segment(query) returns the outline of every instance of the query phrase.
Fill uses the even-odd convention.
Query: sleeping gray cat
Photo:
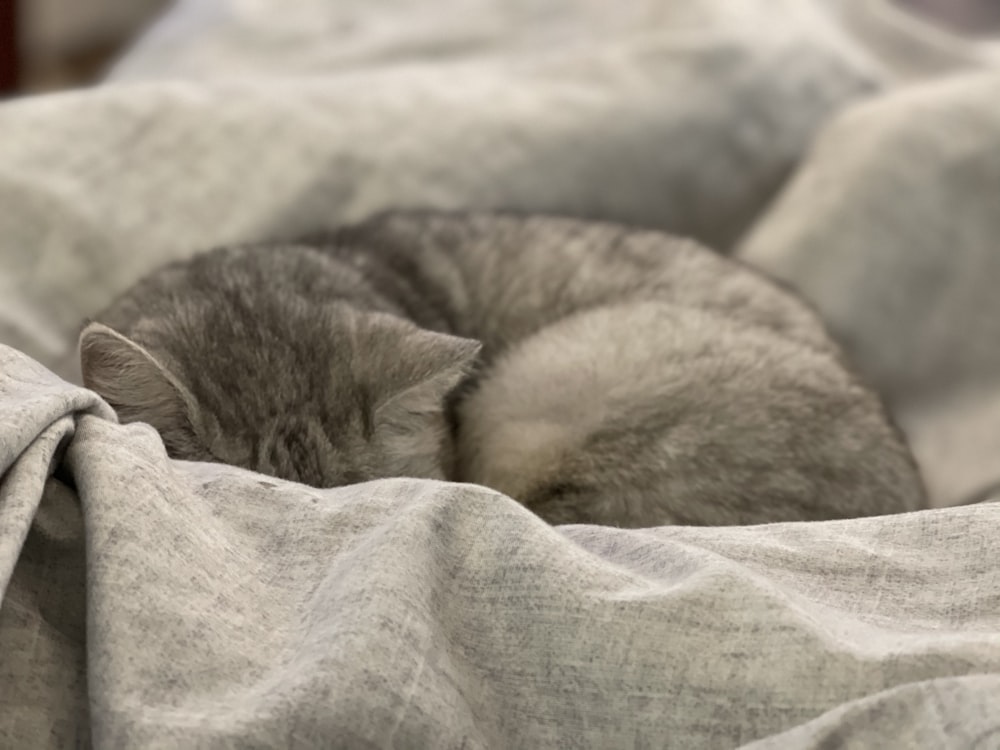
[[[441,478],[484,484],[510,495],[551,523],[586,522],[634,527],[664,524],[732,524],[836,518],[914,510],[925,504],[916,465],[877,397],[851,374],[816,316],[798,299],[755,273],[690,242],[652,232],[558,218],[406,212],[389,214],[335,232],[319,241],[218,249],[157,271],[122,296],[80,334],[84,383],[108,400],[124,422],[145,421],[158,429],[172,457],[227,463],[324,488],[390,476]]]

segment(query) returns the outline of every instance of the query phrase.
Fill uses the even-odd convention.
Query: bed
[[[551,1],[439,0],[433,13],[390,2],[182,0],[95,87],[0,105],[0,747],[795,748],[1000,748],[1000,563],[1000,366],[1000,56],[994,43],[950,36],[882,2],[845,0]],[[335,226],[392,206],[501,208],[551,212],[651,226],[696,238],[792,284],[817,307],[867,378],[883,391],[921,464],[935,507],[918,513],[846,521],[715,528],[549,527],[510,499],[482,487],[401,478],[321,491],[218,465],[170,461],[151,427],[118,424],[110,407],[80,385],[74,342],[81,323],[146,271],[220,243],[285,237]]]

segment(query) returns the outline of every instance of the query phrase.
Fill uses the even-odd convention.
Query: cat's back
[[[438,307],[449,307],[456,333],[482,339],[488,352],[519,340],[572,313],[621,301],[670,300],[673,304],[738,317],[745,323],[777,328],[785,335],[821,348],[830,348],[830,342],[818,318],[795,296],[734,261],[721,257],[694,242],[655,231],[563,217],[495,212],[433,212],[409,211],[388,213],[336,232],[332,245],[355,249],[417,281],[421,293],[436,299]]]

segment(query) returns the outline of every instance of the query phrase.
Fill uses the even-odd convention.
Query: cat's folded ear
[[[410,415],[439,413],[443,410],[445,398],[474,368],[481,345],[478,341],[415,328],[400,342],[397,361],[393,369],[397,369],[396,386],[393,392],[385,394],[381,403],[377,405],[375,414],[377,420],[400,418]]]
[[[373,421],[383,461],[383,470],[389,475],[444,478],[449,474],[450,450],[446,448],[448,435],[445,410],[446,398],[474,367],[481,345],[477,341],[412,328],[395,342],[391,361],[384,361],[380,379],[383,389],[374,410]]]
[[[148,423],[159,431],[168,449],[185,450],[193,439],[192,417],[194,401],[189,392],[177,378],[145,348],[105,325],[95,322],[85,327],[80,336],[79,345],[84,386],[98,393],[112,406],[123,423],[139,421]]]

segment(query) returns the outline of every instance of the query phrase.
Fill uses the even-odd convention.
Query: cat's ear
[[[446,397],[474,367],[481,345],[476,341],[417,329],[405,336],[398,346],[393,389],[384,395],[374,411],[373,420],[382,460],[381,471],[388,476],[412,476],[443,479],[450,474],[452,458],[445,409]]]
[[[442,412],[446,396],[472,371],[481,348],[480,342],[473,340],[425,330],[417,329],[409,334],[400,344],[398,353],[399,361],[406,370],[404,376],[398,381],[396,391],[385,395],[375,411],[376,421],[405,421],[407,417]]]
[[[123,423],[139,421],[146,422],[158,430],[169,450],[186,451],[193,440],[192,416],[194,401],[189,392],[177,378],[145,348],[105,325],[95,322],[90,324],[81,332],[79,344],[84,386],[96,392],[112,406]]]

